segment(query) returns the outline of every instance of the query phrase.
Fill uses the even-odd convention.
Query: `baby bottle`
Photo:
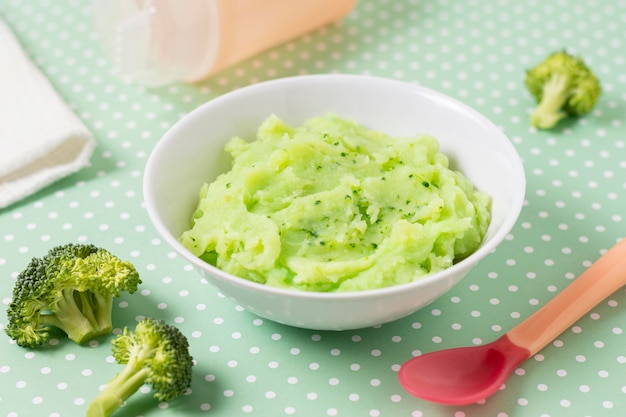
[[[111,57],[117,74],[131,79],[140,84],[153,87],[163,85],[180,80],[190,82],[198,81],[260,52],[322,26],[338,20],[352,10],[356,0],[92,0],[95,23],[105,52]]]

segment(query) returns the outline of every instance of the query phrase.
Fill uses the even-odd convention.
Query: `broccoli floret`
[[[526,72],[525,84],[538,103],[537,108],[532,112],[530,119],[532,126],[541,129],[548,129],[553,127],[562,119],[567,116],[579,116],[588,112],[593,108],[601,94],[601,86],[598,79],[581,58],[575,57],[563,50],[550,55],[541,63]]]
[[[156,391],[154,397],[160,401],[168,401],[175,398],[184,393],[191,383],[193,360],[189,353],[187,339],[176,327],[169,325],[162,320],[146,318],[137,323],[134,333],[125,328],[112,342],[113,355],[117,362],[126,366],[111,380],[88,407],[86,417],[108,417],[124,404],[126,400],[142,386],[147,383]]]
[[[112,328],[112,311],[113,297],[119,296],[122,291],[133,293],[141,282],[138,272],[130,262],[121,260],[106,250],[90,244],[69,244],[54,247],[42,258],[33,258],[24,270],[18,274],[13,291],[13,295],[7,311],[8,323],[5,332],[22,347],[35,347],[48,341],[50,326],[57,327],[66,333],[71,340],[80,344],[110,332]]]

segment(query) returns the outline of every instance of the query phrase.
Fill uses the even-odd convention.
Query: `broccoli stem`
[[[121,372],[112,379],[91,403],[87,410],[86,417],[108,417],[124,404],[124,402],[144,384],[149,374],[149,370],[144,365],[143,354],[131,355],[130,359]]]
[[[54,313],[41,316],[41,324],[50,325],[57,327],[65,332],[69,338],[79,344],[83,343],[96,337],[109,333],[112,328],[111,318],[112,304],[112,296],[105,296],[86,291],[83,292],[72,289],[67,289],[62,292],[62,296],[56,305]]]
[[[95,311],[94,320],[94,327],[97,331],[96,337],[97,336],[108,334],[113,329],[112,320],[113,294],[108,294],[90,293],[91,297],[91,304],[90,304]]]
[[[555,73],[550,78],[543,86],[541,101],[531,115],[531,123],[534,127],[542,129],[548,129],[557,124],[559,120],[563,119],[567,115],[562,110],[569,94],[568,89],[569,79],[566,75]]]

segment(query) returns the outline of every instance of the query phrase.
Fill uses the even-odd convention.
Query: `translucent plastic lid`
[[[219,42],[219,24],[215,0],[198,0],[181,2],[180,0],[92,0],[94,20],[104,49],[113,62],[115,73],[120,76],[129,78],[140,84],[153,87],[160,86],[173,82],[198,78],[209,71],[215,59]]]

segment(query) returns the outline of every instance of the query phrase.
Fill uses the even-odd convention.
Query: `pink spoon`
[[[557,296],[525,320],[493,342],[479,346],[455,348],[428,353],[411,359],[403,364],[399,372],[399,380],[404,389],[414,396],[433,402],[452,405],[470,404],[485,399],[496,392],[503,384],[511,372],[527,359],[539,351],[601,301],[626,284],[626,239],[622,239]]]

